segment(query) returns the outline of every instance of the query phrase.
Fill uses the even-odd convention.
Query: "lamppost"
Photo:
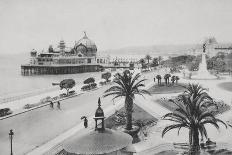
[[[11,154],[9,155],[13,155],[12,145],[12,141],[14,133],[12,129],[11,129],[9,133],[9,137],[11,146]]]

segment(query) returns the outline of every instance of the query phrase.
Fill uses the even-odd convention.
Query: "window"
[[[91,59],[87,59],[87,62],[90,63],[91,63]]]

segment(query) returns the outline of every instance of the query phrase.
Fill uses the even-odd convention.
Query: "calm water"
[[[100,72],[96,73],[97,72],[87,73],[76,74],[58,75],[47,75],[25,76],[21,76],[21,72],[20,67],[21,64],[25,64],[29,62],[29,55],[24,55],[2,56],[0,56],[0,79],[2,87],[0,90],[0,98],[22,94],[41,90],[41,89],[49,91],[50,90],[55,89],[59,89],[56,85],[56,87],[52,86],[53,81],[54,82],[59,82],[64,79],[67,78],[73,78],[76,82],[78,84],[82,83],[84,79],[88,78],[89,77],[95,77],[96,80],[100,79],[101,74]]]

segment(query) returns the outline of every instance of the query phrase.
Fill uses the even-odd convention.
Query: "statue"
[[[203,53],[207,52],[206,51],[206,43],[204,43],[203,46]]]

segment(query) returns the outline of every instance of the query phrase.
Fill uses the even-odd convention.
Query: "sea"
[[[0,78],[1,84],[0,95],[0,99],[8,98],[13,97],[30,94],[30,95],[35,94],[33,95],[43,92],[47,92],[60,89],[59,88],[59,86],[52,86],[52,83],[59,83],[61,80],[70,78],[74,79],[77,85],[83,83],[83,81],[89,77],[94,77],[96,81],[100,80],[101,76],[101,72],[95,72],[85,73],[75,74],[53,75],[44,75],[22,76],[21,73],[21,64],[28,64],[29,62],[29,58],[30,58],[28,54],[18,54],[16,55],[0,55]]]

